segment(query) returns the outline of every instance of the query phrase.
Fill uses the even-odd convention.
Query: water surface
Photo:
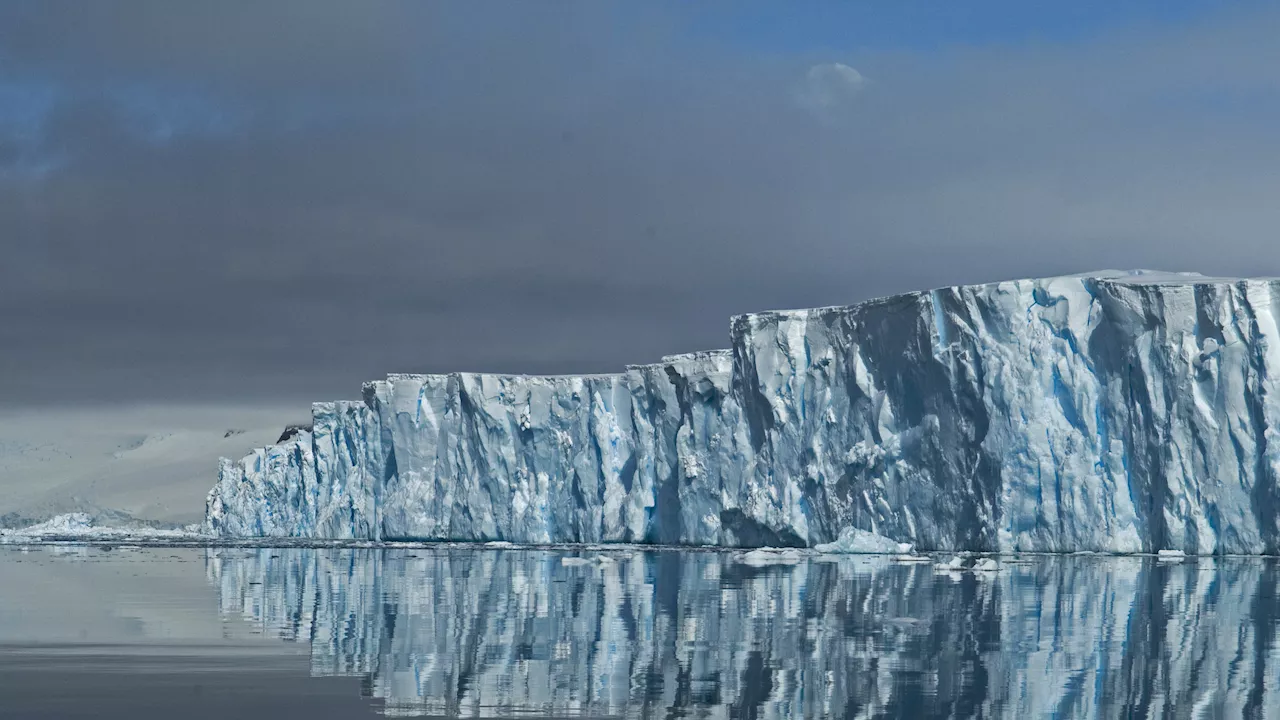
[[[740,553],[685,551],[564,552],[514,549],[244,549],[40,547],[0,550],[0,715],[7,717],[358,717],[380,713],[454,717],[1011,717],[1280,717],[1280,608],[1276,562],[1263,559],[1194,559],[1170,564],[1150,558],[1042,557],[1003,563],[997,572],[946,572],[927,564],[898,564],[885,557],[801,558],[763,565]]]

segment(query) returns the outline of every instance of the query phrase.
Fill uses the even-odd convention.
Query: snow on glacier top
[[[1074,273],[1038,278],[1024,278],[944,287],[906,292],[872,298],[850,304],[805,308],[780,309],[749,312],[733,316],[731,323],[749,322],[751,318],[792,317],[818,317],[835,313],[844,313],[856,308],[882,306],[911,301],[937,292],[1021,285],[1025,283],[1048,283],[1058,280],[1074,280],[1091,279],[1115,285],[1150,286],[1165,285],[1220,285],[1244,282],[1277,282],[1280,278],[1264,277],[1251,278],[1206,276],[1199,273],[1141,269],[1123,270],[1106,269],[1095,271]]]
[[[666,355],[661,358],[660,364],[716,359],[722,358],[732,354],[732,350],[728,349],[717,349],[713,350],[706,350]]]
[[[1255,277],[1249,278],[1208,276],[1192,272],[1137,271],[1133,274],[1121,277],[1099,277],[1098,279],[1114,284],[1137,285],[1214,285],[1233,284],[1243,282],[1274,282],[1280,278],[1270,277]],[[1091,277],[1087,275],[1082,277]]]
[[[388,373],[385,380],[390,382],[401,381],[446,380],[451,376],[518,381],[547,381],[580,380],[615,379],[622,373],[594,373],[576,374],[572,373],[558,374],[531,374],[488,372],[455,371],[442,373]],[[367,384],[380,381],[368,381]]]

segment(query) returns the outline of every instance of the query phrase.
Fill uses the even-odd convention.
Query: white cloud
[[[824,114],[841,107],[861,91],[868,81],[857,69],[841,63],[823,63],[810,66],[797,93],[797,102],[803,107],[815,113]]]

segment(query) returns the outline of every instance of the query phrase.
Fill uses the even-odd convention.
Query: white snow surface
[[[0,528],[14,529],[44,522],[59,515],[86,513],[96,527],[110,525],[178,528],[203,521],[210,476],[219,456],[242,453],[275,440],[287,423],[303,419],[296,408],[223,405],[172,404],[155,406],[0,408]]]
[[[313,409],[315,431],[223,463],[207,504],[207,530],[219,536],[555,542],[648,542],[698,545],[811,547],[840,542],[841,532],[860,531],[925,550],[1241,553],[1280,552],[1280,445],[1275,436],[1280,423],[1280,282],[1164,273],[1108,272],[947,288],[883,298],[850,306],[755,313],[732,318],[729,350],[674,356],[615,375],[538,377],[472,374],[396,375],[366,385],[363,402],[318,403]]]

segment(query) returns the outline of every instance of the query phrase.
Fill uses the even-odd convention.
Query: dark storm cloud
[[[673,13],[599,4],[253,3],[9,3],[0,5],[0,81],[44,82],[58,91],[34,138],[0,130],[0,399],[18,401],[355,396],[361,380],[392,371],[606,371],[671,352],[725,345],[729,314],[746,310],[844,303],[912,288],[1114,266],[1159,266],[1227,274],[1275,273],[1277,114],[1275,17],[1228,17],[1197,28],[1108,37],[1076,45],[957,50],[919,56],[882,53],[780,57],[689,40]]]

